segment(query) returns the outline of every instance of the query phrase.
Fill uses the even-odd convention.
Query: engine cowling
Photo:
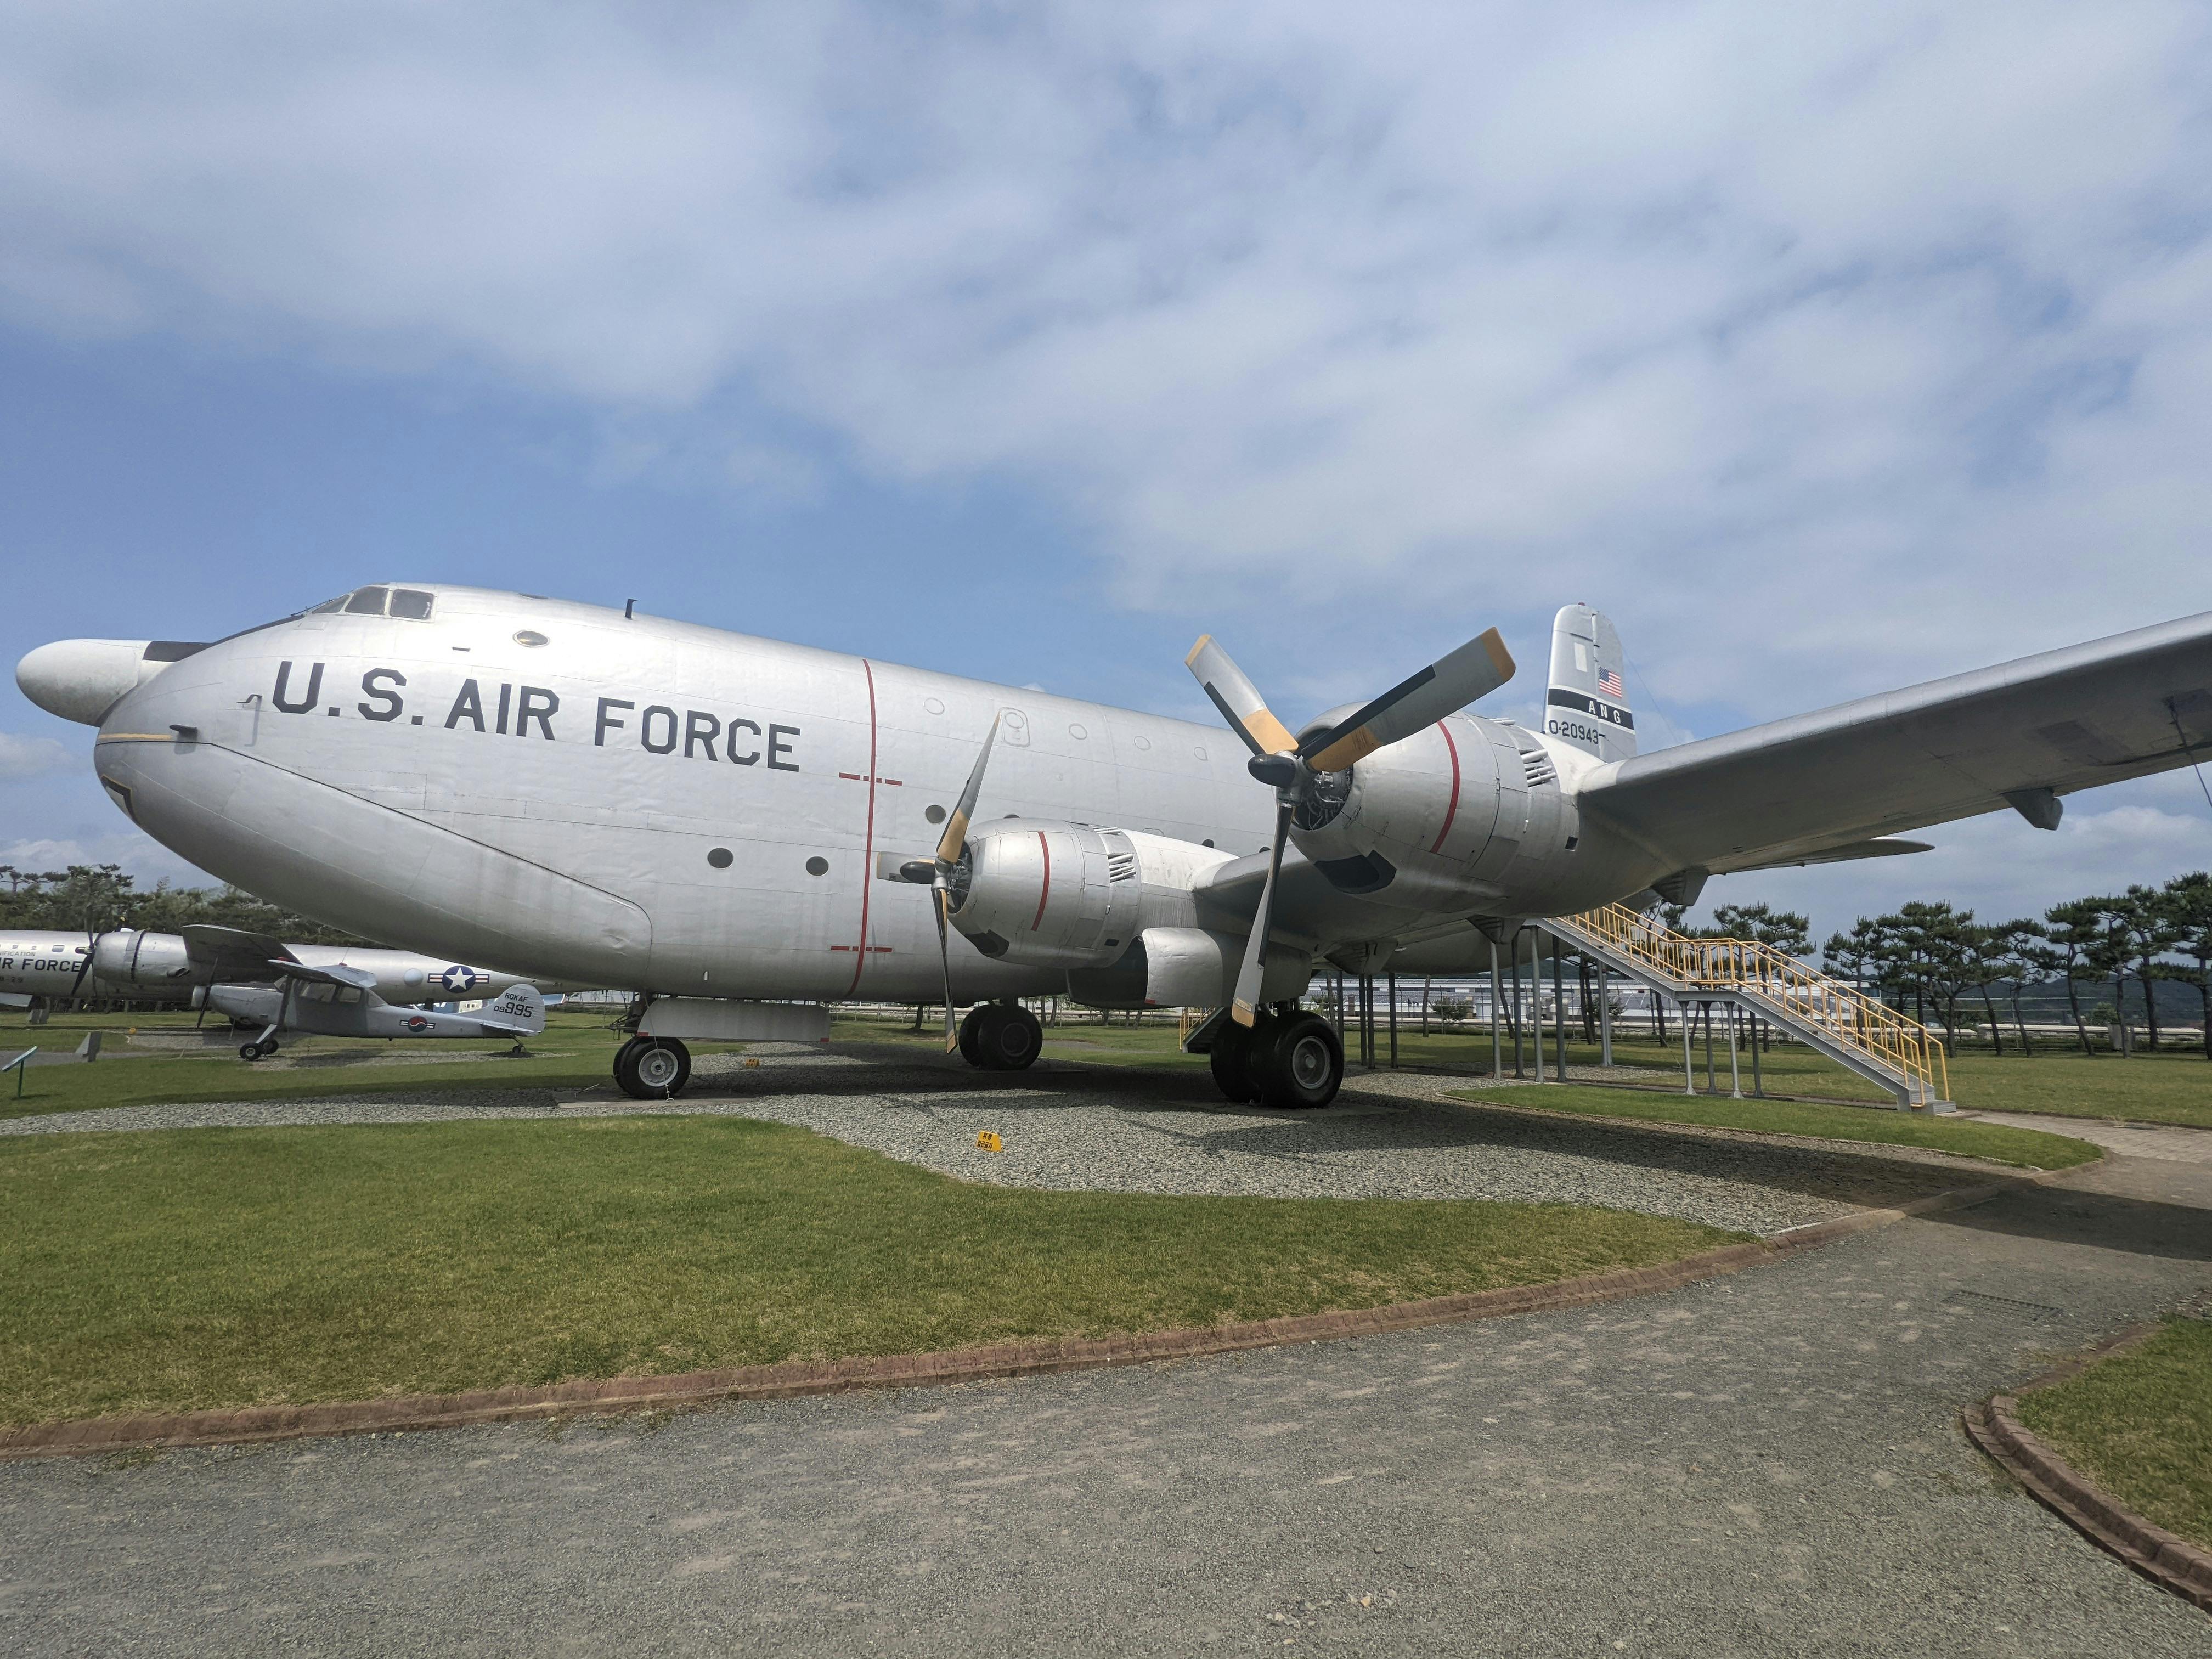
[[[1503,723],[1459,714],[1362,758],[1349,772],[1324,777],[1293,823],[1292,841],[1341,892],[1376,896],[1395,907],[1448,911],[1476,907],[1527,881],[1565,848],[1573,831],[1574,808],[1559,787],[1554,761],[1533,735]]]
[[[1108,827],[1037,819],[1006,819],[972,829],[952,884],[951,923],[985,955],[1024,967],[1101,968],[1117,961],[1146,927],[1195,926],[1193,885],[1201,872],[1232,858],[1229,854],[1176,839]]]
[[[194,975],[183,939],[177,934],[118,930],[102,934],[93,946],[91,975],[102,984],[142,988],[171,988],[190,981]]]

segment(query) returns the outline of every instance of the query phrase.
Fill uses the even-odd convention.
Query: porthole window
[[[933,825],[941,823],[947,816],[945,809],[940,805],[933,804],[926,807],[924,815],[927,821]]]
[[[827,860],[818,855],[808,858],[805,867],[809,874],[817,877],[824,876],[828,872],[830,867]]]
[[[718,847],[709,850],[707,855],[707,860],[711,866],[718,870],[729,868],[733,861],[733,854],[730,848]]]
[[[524,629],[516,632],[513,636],[515,642],[526,647],[540,647],[549,643],[548,636],[536,630]]]
[[[1132,739],[1133,746],[1139,750],[1149,750],[1151,745],[1148,738],[1141,735],[1135,735]]]
[[[924,699],[924,708],[932,715],[939,715],[945,713],[945,706],[941,700],[931,696]]]
[[[1079,723],[1071,724],[1068,729],[1070,736],[1079,740],[1087,738],[1087,732],[1085,726]]]

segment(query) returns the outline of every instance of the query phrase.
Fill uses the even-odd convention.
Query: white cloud
[[[31,872],[61,872],[73,866],[116,865],[145,887],[164,879],[180,886],[214,886],[221,884],[135,830],[106,835],[18,839],[0,842],[0,863]]]
[[[21,780],[75,770],[79,762],[57,740],[0,732],[0,779]]]
[[[1292,606],[1304,631],[1346,608],[1533,618],[1574,596],[1613,610],[1662,696],[1772,714],[2212,605],[2199,537],[2212,512],[2212,156],[2207,14],[2185,3],[1893,3],[1848,8],[1256,4],[908,9],[834,3],[693,10],[232,1],[167,9],[15,3],[0,73],[0,304],[33,325],[77,331],[175,330],[395,373],[451,367],[530,385],[606,416],[611,476],[666,461],[685,478],[805,498],[819,475],[783,434],[810,428],[846,462],[903,480],[1028,479],[1092,526],[1124,603],[1214,605],[1257,590]]]
[[[1989,921],[2042,915],[2055,904],[2074,898],[2120,891],[2135,884],[2158,885],[2186,871],[2212,868],[2212,817],[2193,775],[2184,772],[2069,798],[2057,831],[2037,830],[2008,811],[1937,827],[1910,837],[1935,844],[1930,853],[1883,860],[1717,878],[1707,887],[1697,917],[1705,919],[1714,905],[1765,900],[1814,916],[1816,941],[1857,918],[1892,911],[1909,899],[1943,899]]]

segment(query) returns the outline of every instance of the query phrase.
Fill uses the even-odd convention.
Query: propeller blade
[[[1296,747],[1295,738],[1267,708],[1258,690],[1210,635],[1200,636],[1185,662],[1216,707],[1256,756],[1289,752]]]
[[[950,969],[947,913],[950,896],[939,884],[933,888],[933,908],[936,921],[945,990],[945,1053],[951,1054],[957,1049],[957,1034]]]
[[[1290,804],[1280,804],[1278,807],[1268,871],[1255,914],[1245,957],[1241,966],[1231,1009],[1232,1020],[1249,1028],[1255,1024],[1262,985],[1267,949],[1278,878],[1293,810]]]
[[[1377,750],[1428,726],[1510,681],[1516,668],[1497,629],[1492,628],[1382,695],[1334,728],[1315,735],[1298,747],[1297,753],[1316,772],[1339,772]]]
[[[949,870],[959,857],[980,793],[1000,722],[999,717],[994,717],[953,813],[948,817],[934,856],[939,871]]]

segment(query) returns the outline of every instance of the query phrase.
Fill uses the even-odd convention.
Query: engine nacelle
[[[1502,723],[1460,714],[1361,759],[1350,772],[1325,777],[1295,822],[1292,840],[1339,890],[1410,908],[1449,911],[1479,907],[1508,891],[1560,877],[1559,865],[1577,832],[1575,808],[1559,787],[1553,758],[1531,732]]]
[[[93,947],[91,976],[103,985],[170,988],[190,981],[194,975],[183,939],[177,934],[118,930],[101,934]]]
[[[1191,889],[1200,873],[1231,859],[1228,853],[1160,836],[1059,821],[1009,818],[971,829],[958,873],[955,875],[950,921],[982,954],[1018,965],[1079,969],[1103,967],[1118,960],[1143,930],[1153,927],[1194,927],[1197,917]]]

